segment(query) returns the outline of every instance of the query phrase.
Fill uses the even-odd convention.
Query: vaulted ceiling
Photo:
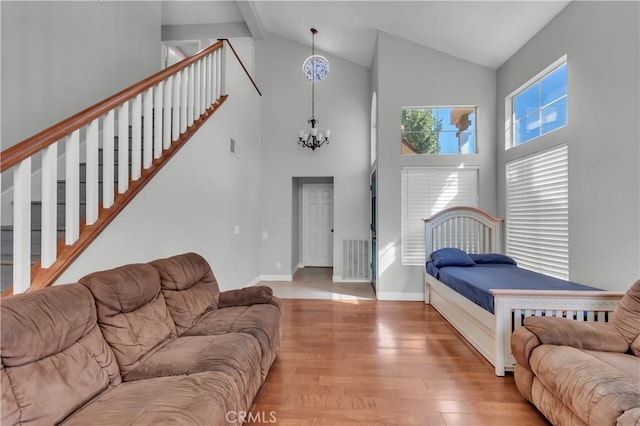
[[[164,1],[162,7],[162,25],[212,24],[244,22],[253,36],[259,39],[274,33],[303,44],[310,44],[310,27],[317,27],[316,45],[318,49],[367,67],[371,66],[377,31],[383,31],[472,62],[492,68],[498,68],[566,6],[571,0],[537,1],[369,1],[275,1],[264,0],[247,1]]]

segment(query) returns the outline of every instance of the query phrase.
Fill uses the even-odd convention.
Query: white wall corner
[[[244,288],[248,287],[252,287],[258,285],[260,282],[261,281],[261,277],[259,276],[257,276],[243,286]]]

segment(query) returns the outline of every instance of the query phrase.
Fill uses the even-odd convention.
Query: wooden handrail
[[[262,95],[255,82],[228,39],[219,39],[218,42],[179,62],[54,125],[43,131],[5,150],[0,157],[0,172],[4,172],[47,147],[60,141],[67,136],[89,124],[132,99],[220,49],[226,41],[246,74],[259,94]],[[139,180],[130,179],[127,192],[116,194],[112,207],[106,208],[100,206],[97,221],[91,225],[80,224],[79,238],[72,245],[66,245],[64,238],[57,241],[57,256],[53,264],[43,269],[39,261],[31,267],[31,282],[27,291],[35,290],[51,285],[64,271],[88,246],[182,146],[186,143],[226,100],[228,96],[217,93],[218,99],[187,127],[171,145],[168,149],[164,150],[160,157],[154,160],[150,167],[143,170]],[[4,296],[12,294],[13,287],[11,287],[1,294]]]
[[[73,245],[66,245],[63,238],[59,240],[57,246],[58,258],[49,268],[42,268],[39,261],[33,265],[31,271],[32,277],[31,284],[27,291],[34,291],[49,286],[63,273],[67,266],[79,256],[89,245],[125,207],[150,181],[167,162],[172,158],[227,99],[228,95],[224,95],[214,104],[181,135],[179,140],[173,143],[170,149],[164,151],[161,157],[155,161],[150,168],[143,170],[140,178],[135,181],[131,181],[128,191],[121,194],[117,194],[113,205],[109,208],[101,207],[96,223],[91,225],[81,224],[80,237]],[[12,286],[2,293],[2,297],[12,295]]]
[[[217,39],[220,41],[226,41],[231,49],[234,55],[240,64],[245,73],[248,77],[260,96],[262,96],[262,94],[257,85],[245,66],[243,62],[237,53],[229,39],[223,38],[225,39]]]
[[[52,144],[130,99],[163,81],[170,76],[185,68],[217,50],[223,46],[223,39],[216,43],[181,61],[147,78],[84,110],[3,151],[0,160],[0,173],[5,171]]]

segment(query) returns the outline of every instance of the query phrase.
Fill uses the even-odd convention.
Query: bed
[[[503,376],[514,368],[515,362],[511,354],[509,340],[512,332],[522,326],[525,317],[539,315],[564,317],[580,321],[606,322],[625,292],[601,291],[591,288],[572,287],[568,289],[552,289],[544,290],[532,289],[531,282],[523,289],[517,289],[516,283],[511,289],[503,280],[493,288],[488,288],[491,310],[481,306],[478,300],[473,301],[444,283],[429,272],[425,263],[425,303],[431,305],[473,346],[495,367],[495,375]],[[425,232],[425,252],[427,260],[433,252],[445,248],[459,249],[470,255],[502,253],[502,220],[473,207],[457,207],[445,210],[429,218],[424,218]],[[467,268],[465,279],[473,279],[473,274],[480,269]],[[445,267],[435,272],[440,278]],[[485,265],[489,268],[498,268],[491,265]]]

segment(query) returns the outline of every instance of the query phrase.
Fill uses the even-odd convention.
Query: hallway
[[[341,300],[376,300],[375,294],[371,283],[347,282],[349,283],[337,283],[332,281],[332,268],[310,267],[298,269],[293,277],[293,281],[289,282],[269,281],[263,281],[258,284],[272,287],[275,296],[286,299],[318,299]]]

